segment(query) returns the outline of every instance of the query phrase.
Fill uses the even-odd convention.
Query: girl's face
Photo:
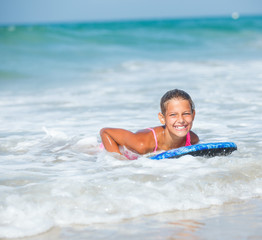
[[[185,137],[192,127],[194,118],[195,116],[195,111],[192,112],[191,107],[191,106],[188,100],[186,100],[178,98],[174,98],[174,99],[169,100],[166,105],[166,112],[164,117],[160,112],[159,116],[160,122],[166,126],[170,133],[175,135],[179,137]]]

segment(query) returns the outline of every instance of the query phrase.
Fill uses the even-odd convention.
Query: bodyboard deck
[[[226,156],[230,154],[234,151],[237,150],[237,146],[235,143],[231,142],[216,142],[214,143],[205,143],[188,146],[182,147],[179,148],[166,151],[150,157],[150,159],[157,160],[159,160],[167,158],[178,158],[185,155],[199,156],[208,157],[222,156]]]

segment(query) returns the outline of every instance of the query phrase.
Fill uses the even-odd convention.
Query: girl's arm
[[[125,146],[130,149],[135,151],[140,154],[142,154],[146,153],[146,150],[144,142],[143,134],[139,133],[133,133],[127,130],[115,128],[104,128],[100,130],[101,139],[105,148],[108,152],[115,152],[121,154],[119,148],[120,145]]]

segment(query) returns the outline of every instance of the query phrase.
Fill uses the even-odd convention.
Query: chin
[[[175,131],[174,134],[175,135],[179,137],[185,137],[188,133],[190,131]]]

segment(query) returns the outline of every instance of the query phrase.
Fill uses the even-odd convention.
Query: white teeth
[[[186,127],[184,126],[176,126],[177,129],[184,129]]]

